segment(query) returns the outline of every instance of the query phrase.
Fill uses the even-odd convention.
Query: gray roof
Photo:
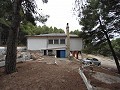
[[[42,37],[55,36],[62,36],[64,37],[68,36],[64,33],[49,33],[51,34],[46,34],[34,35],[26,35],[29,37],[35,37],[33,36],[38,37]],[[73,34],[69,34],[70,37],[78,37],[78,35]]]

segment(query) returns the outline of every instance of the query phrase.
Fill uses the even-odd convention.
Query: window
[[[58,39],[54,39],[54,44],[59,44],[59,40]]]
[[[51,39],[49,40],[48,41],[49,44],[53,44],[53,40]]]
[[[48,42],[48,44],[65,44],[65,39],[49,39]],[[59,41],[60,41],[60,42],[59,43]]]
[[[65,39],[60,39],[60,44],[65,44]]]

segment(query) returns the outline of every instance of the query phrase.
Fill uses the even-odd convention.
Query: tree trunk
[[[99,20],[101,28],[105,35],[107,39],[108,44],[110,48],[115,61],[118,71],[119,75],[120,73],[120,67],[118,59],[112,46],[111,42],[107,33],[103,28],[100,18]]]
[[[0,30],[0,47],[2,44],[2,40],[1,37],[2,39],[1,35],[1,31],[3,30]]]
[[[7,44],[7,51],[5,63],[5,72],[8,74],[12,73],[16,71],[16,63],[17,49],[17,39],[19,30],[20,22],[20,12],[19,14],[21,5],[21,0],[14,0],[13,5],[13,15],[11,27],[9,31],[9,34]]]

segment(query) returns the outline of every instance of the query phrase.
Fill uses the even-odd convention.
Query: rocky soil
[[[86,90],[86,87],[83,81],[78,72],[78,69],[80,64],[75,61],[71,61],[62,59],[56,59],[53,57],[46,56],[42,56],[39,58],[34,55],[33,55],[36,60],[30,61],[25,61],[17,64],[17,72],[7,75],[4,74],[4,67],[0,68],[0,90]]]
[[[8,75],[4,74],[4,67],[1,67],[0,70],[0,90],[86,90],[86,87],[83,81],[78,72],[78,69],[81,68],[93,87],[94,90],[120,90],[120,76],[118,73],[117,75],[117,70],[114,65],[115,65],[113,60],[111,65],[111,59],[99,56],[91,55],[83,55],[84,59],[86,57],[93,57],[98,59],[102,62],[102,66],[97,67],[99,66],[91,65],[85,66],[79,61],[75,60],[75,59],[71,61],[66,59],[55,58],[54,56],[44,56],[38,51],[29,51],[32,60],[28,60],[17,63],[17,72],[13,73]]]

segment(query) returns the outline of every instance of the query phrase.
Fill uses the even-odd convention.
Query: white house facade
[[[27,49],[30,50],[38,50],[42,51],[44,55],[57,55],[55,56],[60,57],[62,58],[66,57],[67,41],[67,35],[63,33],[62,34],[60,33],[52,33],[50,34],[43,34],[39,35],[27,36]],[[81,51],[82,47],[83,49],[82,39],[77,36],[78,35],[70,35],[72,34],[69,35],[70,39],[70,50],[71,52],[76,51]]]

